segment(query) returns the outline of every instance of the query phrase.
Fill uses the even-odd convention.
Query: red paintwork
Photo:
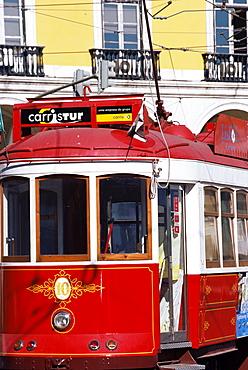
[[[50,355],[63,356],[150,356],[155,355],[160,346],[158,328],[158,265],[125,265],[98,266],[42,267],[8,267],[2,268],[3,278],[3,296],[5,297],[3,305],[3,317],[9,318],[2,323],[3,343],[2,353],[12,356],[46,356]],[[54,277],[64,270],[69,277],[77,297],[70,296],[69,302],[58,301],[53,294]],[[69,310],[74,318],[71,331],[65,333],[56,332],[51,325],[52,314],[61,307],[65,310]],[[24,346],[18,353],[12,349],[16,340],[24,340],[25,346],[29,340],[37,340],[37,348],[29,353]],[[118,343],[117,349],[111,352],[106,348],[105,344],[108,339],[115,339]],[[101,344],[99,351],[91,351],[88,347],[88,343],[92,340],[98,340]],[[80,293],[78,287],[83,287],[87,284],[91,287],[91,291],[84,291]],[[103,288],[94,291],[93,285]],[[39,291],[34,292],[34,287]]]
[[[184,139],[191,140],[195,140],[195,136],[186,126],[182,125],[177,125],[179,126],[174,125],[170,125],[163,131],[167,134],[173,135],[184,138]]]
[[[238,274],[227,274],[217,275],[206,275],[202,276],[196,275],[188,275],[188,304],[190,341],[192,341],[193,348],[198,348],[203,345],[218,343],[237,338],[236,337],[236,311],[238,303]]]
[[[243,158],[248,159],[247,144],[248,144],[247,139],[247,121],[232,117],[223,114],[218,118],[215,130],[215,144],[214,142],[215,153],[217,153],[229,156],[233,156],[237,158]]]
[[[102,158],[111,157],[112,159],[129,158],[147,158],[145,157],[153,158],[168,157],[167,149],[163,141],[159,132],[151,131],[146,135],[147,141],[144,143],[136,139],[131,139],[125,130],[101,128],[88,128],[77,128],[57,129],[39,132],[35,135],[26,137],[21,139],[17,142],[13,143],[8,146],[8,154],[9,160],[24,159],[42,159],[63,158],[63,160],[69,160],[72,158],[88,157],[98,160]],[[211,148],[205,142],[194,141],[171,135],[165,133],[164,135],[170,150],[170,157],[173,158],[203,161],[244,168],[248,168],[248,162],[243,159],[238,159],[214,154]],[[6,161],[6,154],[4,149],[0,153],[0,161]]]

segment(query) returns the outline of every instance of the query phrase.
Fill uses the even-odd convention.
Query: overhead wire
[[[96,26],[92,24],[87,23],[78,21],[74,19],[65,18],[56,15],[48,14],[40,11],[36,8],[41,8],[48,7],[52,8],[60,6],[73,6],[92,5],[92,2],[81,2],[79,3],[69,3],[65,4],[61,3],[55,4],[36,4],[33,8],[29,6],[26,10],[28,10],[42,16],[48,17],[80,25],[92,28],[98,28],[104,31],[108,31],[110,33],[117,33],[114,31],[106,27]],[[164,45],[156,44],[158,43],[153,42],[153,45],[163,50],[170,51],[174,50],[187,52],[202,53],[206,50],[195,50],[198,49],[204,49],[207,45],[198,46],[172,47],[168,47]],[[168,19],[186,12],[192,12],[213,11],[213,9],[184,9],[184,10],[177,12],[166,17],[163,19]],[[229,10],[221,6],[221,4],[216,4],[209,0],[204,1],[210,4],[215,8],[219,8],[221,10],[226,11],[230,14],[231,13],[232,15],[242,19],[244,19],[232,11],[233,7]],[[86,53],[89,51],[76,51],[78,52],[70,51],[57,51],[55,52],[49,52],[49,54],[76,53]],[[200,34],[196,32],[183,32],[184,34]],[[153,31],[153,34],[165,33],[163,32]],[[152,9],[156,8],[161,7],[161,4],[157,5]],[[3,7],[16,7],[14,6],[5,6]],[[130,33],[129,38],[132,38],[132,35]],[[99,5],[103,2],[99,1]],[[48,54],[48,52],[44,52],[44,54]],[[177,33],[175,32],[168,32],[169,33]],[[182,34],[182,31],[177,34]]]
[[[92,5],[92,3],[75,3],[63,4],[59,3],[61,4],[36,4],[34,8],[35,9],[30,8],[25,9],[35,13],[39,15],[56,19],[88,27],[93,28],[98,28],[102,30],[107,31],[110,33],[117,33],[111,29],[109,29],[106,27],[100,27],[90,24],[83,22],[78,21],[74,19],[73,20],[71,19],[58,16],[41,12],[37,10],[35,10],[36,8],[41,7],[53,7],[61,5],[66,6],[71,5],[69,6],[76,5]],[[193,48],[184,47],[180,47],[178,48],[174,48],[174,50],[191,51],[195,51],[191,49]],[[153,43],[155,47],[156,46],[165,50],[173,50],[173,48],[169,48],[165,46],[154,43]],[[169,18],[171,17],[182,13],[186,11],[202,11],[204,10],[199,10],[195,9],[197,10],[184,10],[180,12],[178,12],[167,17],[165,18]],[[197,34],[194,32],[188,32],[188,34]],[[132,38],[132,36],[130,33],[129,37]],[[10,7],[16,7],[14,6],[7,6]],[[157,33],[159,32],[155,32],[153,33]],[[101,3],[100,1],[99,4]]]
[[[187,121],[185,113],[181,103],[182,103],[182,99],[179,86],[178,81],[176,77],[176,72],[173,61],[171,53],[171,51],[169,51],[169,55],[172,67],[172,68],[174,75],[175,80],[179,95],[179,99],[178,106],[180,105],[182,109],[182,113],[184,118],[185,123],[187,123]]]

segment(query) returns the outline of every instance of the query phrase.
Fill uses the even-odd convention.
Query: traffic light
[[[85,86],[89,86],[90,84],[90,80],[88,80],[84,82],[81,82],[73,86],[73,89],[76,96],[82,96],[83,94],[84,85]],[[79,69],[78,68],[74,74],[74,80],[75,82],[83,79],[90,76],[90,72]]]
[[[110,78],[112,78],[116,76],[115,69],[114,71],[115,66],[115,62],[106,60],[102,60],[100,63],[100,86],[102,90],[103,90],[108,87],[112,86],[115,84],[114,81],[111,81]]]

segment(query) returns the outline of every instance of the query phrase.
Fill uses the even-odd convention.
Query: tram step
[[[158,365],[159,369],[164,370],[203,370],[205,369],[205,365],[193,364],[188,364],[179,363],[175,364],[170,364]]]

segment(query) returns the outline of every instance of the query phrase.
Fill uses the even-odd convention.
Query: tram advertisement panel
[[[55,124],[62,123],[85,122],[90,122],[91,116],[90,107],[68,107],[64,108],[53,108],[31,109],[25,109],[21,110],[21,124],[27,125],[34,124]]]
[[[221,114],[216,123],[215,134],[215,142],[214,147],[215,153],[226,155],[238,158],[243,158],[248,159],[247,142],[247,121],[232,117]]]
[[[236,331],[237,329],[237,338],[241,337],[248,336],[248,273],[240,274],[240,275],[238,287],[239,291],[239,300],[236,324],[237,326]]]
[[[132,108],[131,104],[126,106],[115,106],[101,107],[97,107],[96,120],[98,122],[116,122],[120,121],[125,122],[132,122],[133,118],[132,113]]]

